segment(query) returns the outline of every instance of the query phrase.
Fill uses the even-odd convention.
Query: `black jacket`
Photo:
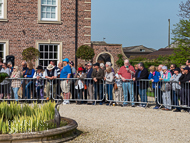
[[[181,87],[184,88],[189,88],[190,87],[190,83],[185,83],[189,81],[190,81],[190,72],[187,73],[189,74],[182,74],[182,75],[179,79],[179,80],[181,83]]]
[[[140,76],[138,79],[137,77],[140,70],[138,70],[135,74],[136,81],[141,80],[147,80],[145,81],[139,81],[139,88],[142,89],[147,89],[149,85],[149,83],[148,79],[149,73],[147,69],[145,67],[141,72]]]

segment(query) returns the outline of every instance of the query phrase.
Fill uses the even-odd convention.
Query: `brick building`
[[[110,54],[113,66],[115,66],[115,62],[117,58],[117,54],[123,53],[122,46],[117,44],[97,43],[91,43],[91,0],[0,0],[0,56],[5,60],[6,55],[11,55],[15,56],[15,64],[20,66],[22,59],[22,50],[32,46],[36,48],[40,51],[40,58],[36,62],[36,66],[39,64],[43,65],[43,68],[47,66],[50,60],[62,61],[62,58],[68,58],[71,60],[76,62],[75,53],[78,47],[82,45],[91,45],[95,50],[95,56],[93,62],[97,61],[98,56],[104,53]],[[82,62],[79,59],[78,62]]]
[[[75,61],[75,49],[81,45],[86,44],[90,45],[91,37],[91,0],[0,0],[0,53],[3,58],[7,55],[14,55],[16,59],[16,65],[20,65],[22,58],[21,54],[24,49],[32,46],[40,50],[40,58],[36,64],[41,63],[45,68],[51,59],[52,60],[60,61],[64,57],[69,57],[69,59]]]

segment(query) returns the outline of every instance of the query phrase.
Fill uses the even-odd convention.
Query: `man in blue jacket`
[[[93,80],[91,79],[92,80],[88,80],[86,81],[87,89],[87,99],[89,100],[93,100]],[[89,62],[87,65],[87,70],[88,68],[87,73],[87,78],[93,78],[91,77],[93,70],[92,65],[93,64]],[[90,105],[92,104],[92,101],[88,101],[87,104]]]

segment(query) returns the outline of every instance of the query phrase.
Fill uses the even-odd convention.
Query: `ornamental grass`
[[[1,102],[0,105],[0,134],[6,134],[23,133],[34,132],[46,130],[50,129],[55,127],[55,124],[53,122],[55,111],[54,112],[55,102],[49,102],[42,105],[38,105],[37,103],[34,103],[33,106],[28,104],[19,104],[16,102],[12,102],[9,104],[6,103],[8,102]]]

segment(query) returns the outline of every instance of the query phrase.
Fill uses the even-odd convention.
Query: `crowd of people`
[[[97,63],[93,64],[90,62],[85,64],[85,67],[81,64],[78,65],[78,69],[75,69],[73,60],[71,61],[67,58],[64,59],[59,63],[57,68],[55,61],[51,61],[45,70],[40,64],[34,70],[32,62],[27,63],[23,60],[22,64],[22,71],[20,71],[18,66],[13,67],[11,62],[3,63],[0,57],[0,72],[4,72],[8,74],[11,80],[7,79],[0,83],[0,99],[5,98],[5,94],[7,95],[7,99],[15,98],[17,102],[19,98],[18,92],[21,87],[22,91],[22,99],[31,99],[31,93],[33,94],[32,98],[40,99],[44,99],[46,93],[46,100],[57,99],[58,95],[62,95],[64,100],[63,104],[65,105],[77,99],[76,103],[80,104],[85,100],[87,104],[91,105],[95,104],[95,100],[99,102],[100,105],[107,101],[107,105],[117,104],[123,107],[131,105],[133,107],[137,106],[146,107],[147,103],[147,89],[151,86],[154,94],[155,92],[156,105],[153,109],[173,110],[174,112],[187,111],[189,112],[190,100],[190,60],[187,60],[186,65],[177,68],[175,64],[171,64],[170,69],[163,65],[159,65],[158,67],[152,66],[147,69],[145,68],[143,63],[141,62],[133,67],[129,62],[129,60],[125,60],[123,66],[114,71],[110,62],[102,63]],[[13,96],[11,97],[10,93],[12,90]],[[52,97],[50,93],[53,89]]]

